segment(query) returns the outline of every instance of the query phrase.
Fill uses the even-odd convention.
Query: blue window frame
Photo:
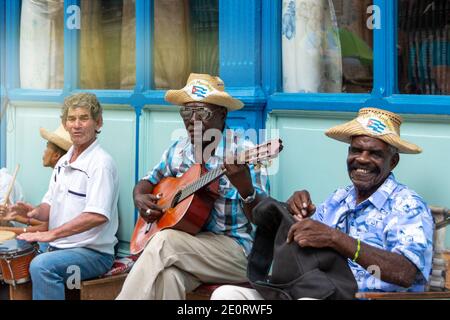
[[[5,20],[6,0],[0,0],[0,168],[5,166],[6,144],[6,128],[5,111],[6,111],[4,102],[6,97],[5,82],[5,44]]]
[[[246,103],[245,109],[232,114],[231,125],[252,126],[258,129],[264,127],[265,115],[272,110],[281,109],[323,110],[332,111],[356,111],[362,106],[370,106],[386,108],[398,113],[427,114],[450,114],[450,96],[411,95],[399,94],[397,86],[397,59],[396,55],[398,10],[397,1],[387,0],[374,0],[374,4],[381,10],[381,29],[374,29],[374,78],[373,89],[370,94],[293,94],[281,92],[281,0],[219,0],[219,53],[220,75],[224,80],[230,93]],[[1,53],[1,96],[11,100],[53,102],[61,102],[68,95],[79,90],[79,30],[69,30],[65,23],[64,40],[64,87],[59,90],[28,90],[19,88],[19,56],[20,0],[0,0]],[[102,103],[131,105],[135,109],[136,119],[136,179],[138,178],[139,140],[139,119],[145,105],[164,105],[164,90],[153,90],[152,44],[153,40],[153,0],[136,0],[136,84],[134,90],[87,90],[96,93]],[[5,134],[5,122],[2,118],[0,130],[0,164],[4,166],[6,157]],[[80,5],[80,0],[65,0],[65,9],[72,5]]]
[[[253,126],[260,129],[263,125],[263,118],[262,114],[266,101],[266,96],[261,87],[261,60],[260,55],[261,13],[261,0],[220,0],[219,5],[219,19],[220,75],[224,80],[230,93],[245,102],[246,106],[244,110],[233,113],[233,118],[230,122],[230,126]],[[2,70],[2,76],[6,77],[5,91],[5,96],[12,100],[61,103],[65,97],[79,90],[79,55],[80,31],[76,29],[68,29],[64,22],[64,88],[57,90],[39,90],[21,89],[19,83],[19,39],[21,2],[16,0],[0,0],[7,16],[5,21],[6,33],[6,53],[5,57],[6,61],[6,70]],[[96,93],[101,103],[130,105],[134,108],[136,116],[136,169],[135,178],[138,178],[139,141],[140,123],[139,119],[145,105],[165,105],[164,97],[165,91],[161,90],[153,90],[153,67],[152,62],[153,24],[153,0],[136,0],[136,84],[134,90],[82,90]],[[4,138],[5,134],[5,129],[2,123],[0,163],[4,164],[6,157]],[[67,8],[72,5],[80,5],[80,0],[64,0],[66,22],[68,17]]]
[[[294,94],[281,92],[281,17],[281,0],[263,0],[263,31],[262,36],[263,76],[262,80],[265,91],[271,93],[268,98],[266,112],[279,109],[288,110],[300,109],[305,110],[342,111],[356,111],[363,106],[386,108],[399,113],[422,114],[450,114],[450,96],[413,95],[399,94],[397,85],[398,81],[397,54],[397,24],[398,12],[397,1],[387,0],[374,0],[373,4],[380,9],[381,28],[374,30],[374,82],[371,94]]]

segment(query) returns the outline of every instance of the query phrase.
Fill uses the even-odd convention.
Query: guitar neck
[[[248,149],[241,153],[239,155],[236,159],[238,159],[238,163],[244,163],[248,164],[250,163],[257,164],[265,160],[269,160],[277,156],[279,152],[283,149],[282,141],[279,139],[274,139],[252,148]],[[177,193],[172,202],[172,208],[178,203],[190,196],[224,174],[227,170],[221,166],[221,167],[210,171],[203,175],[196,181],[190,184]]]
[[[181,202],[183,200],[196,192],[224,174],[225,174],[226,170],[225,168],[220,167],[218,168],[210,171],[203,175],[196,181],[190,184],[184,188],[183,189],[177,202]]]

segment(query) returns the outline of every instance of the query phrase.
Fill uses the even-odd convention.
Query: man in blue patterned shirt
[[[256,168],[252,165],[227,163],[224,159],[230,154],[237,154],[254,145],[250,142],[225,133],[225,123],[227,112],[243,108],[243,103],[224,92],[224,84],[220,78],[202,74],[191,74],[185,87],[179,90],[169,90],[166,95],[166,101],[181,106],[180,113],[188,134],[188,138],[180,138],[164,153],[160,162],[136,186],[133,193],[135,205],[146,222],[154,222],[163,215],[162,208],[157,205],[158,197],[150,194],[154,187],[165,177],[180,177],[196,163],[201,163],[209,171],[222,167],[226,169],[225,175],[219,178],[218,197],[215,201],[208,220],[199,234],[192,235],[185,232],[171,229],[160,231],[151,239],[128,275],[118,299],[184,299],[187,292],[192,291],[202,283],[241,283],[246,281],[247,256],[251,248],[253,239],[253,226],[250,221],[252,209],[269,191],[269,184],[265,167]],[[208,130],[216,130],[215,139],[210,143]]]
[[[300,221],[290,230],[289,239],[297,242],[300,246],[323,247],[332,247],[347,258],[358,284],[360,291],[423,291],[431,269],[432,255],[433,221],[430,210],[419,195],[404,185],[397,182],[391,171],[395,168],[399,161],[399,152],[412,154],[422,152],[419,147],[400,138],[400,126],[402,119],[397,115],[387,111],[373,108],[365,108],[360,110],[358,117],[350,122],[330,129],[325,133],[330,137],[350,144],[347,160],[348,173],[353,185],[336,191],[323,203],[319,206],[312,219],[305,218],[315,211],[307,191],[296,192],[288,201],[291,211]]]
[[[350,144],[348,151],[347,166],[352,185],[336,191],[323,203],[316,208],[306,190],[295,192],[287,202],[289,210],[297,221],[291,228],[288,234],[288,242],[295,241],[300,247],[332,248],[348,259],[348,263],[355,277],[360,291],[423,291],[431,269],[432,255],[433,221],[430,210],[418,194],[396,181],[392,171],[399,162],[399,152],[413,154],[422,152],[419,147],[400,138],[401,117],[388,111],[372,108],[364,108],[359,111],[358,117],[350,122],[332,128],[325,132],[327,136]],[[215,291],[212,298],[217,299],[257,299],[261,297],[255,290],[230,286],[224,286]]]

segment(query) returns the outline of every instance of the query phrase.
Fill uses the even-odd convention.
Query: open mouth
[[[361,168],[353,168],[351,172],[351,178],[357,180],[365,180],[375,174],[377,174],[372,170]]]

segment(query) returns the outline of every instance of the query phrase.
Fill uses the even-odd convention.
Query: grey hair
[[[102,108],[95,94],[89,93],[78,93],[67,97],[64,101],[61,116],[62,121],[65,122],[67,119],[69,109],[78,108],[80,107],[89,110],[91,116],[96,122],[102,114]]]
[[[394,155],[400,151],[397,150],[399,149],[389,144],[388,145],[388,150],[391,155]]]
[[[102,108],[95,94],[89,93],[78,93],[65,98],[63,105],[61,116],[62,122],[66,122],[69,110],[69,109],[82,108],[89,110],[91,117],[97,122],[102,115]],[[96,132],[98,134],[101,132],[97,129]]]

